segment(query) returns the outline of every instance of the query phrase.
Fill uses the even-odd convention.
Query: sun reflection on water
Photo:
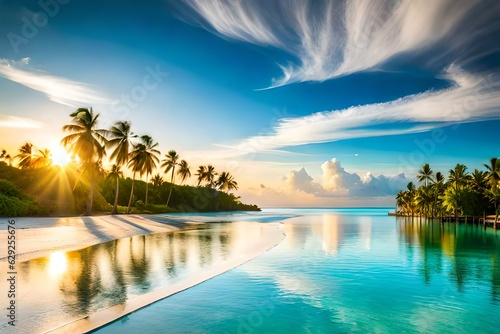
[[[65,272],[67,268],[67,257],[65,252],[57,251],[59,252],[55,252],[50,255],[49,260],[48,271],[51,277],[55,277],[59,276]]]

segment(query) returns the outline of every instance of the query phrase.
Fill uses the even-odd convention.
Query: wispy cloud
[[[40,123],[31,119],[14,116],[8,115],[0,114],[0,128],[37,128],[42,127]]]
[[[87,105],[95,103],[102,104],[111,104],[115,102],[103,94],[82,83],[62,78],[40,70],[29,67],[29,58],[24,58],[19,61],[0,58],[0,76],[45,94],[53,101],[60,104],[69,105],[74,107],[83,103]]]
[[[443,76],[455,84],[451,88],[438,91],[431,91],[398,99],[390,102],[352,107],[341,110],[325,111],[302,117],[280,119],[271,134],[254,136],[243,140],[233,146],[234,156],[263,151],[267,152],[288,147],[308,144],[328,142],[347,139],[404,134],[428,131],[435,128],[453,124],[479,121],[490,119],[497,119],[500,115],[500,75],[493,74],[489,76],[476,76],[467,73],[452,65]]]
[[[386,0],[316,1],[311,0],[267,1],[189,0],[183,0],[190,10],[183,10],[183,18],[189,20],[193,18],[208,29],[226,37],[254,44],[279,48],[290,55],[289,63],[279,63],[283,71],[283,76],[274,80],[271,86],[279,86],[294,82],[311,81],[320,81],[376,67],[396,55],[406,52],[421,50],[440,43],[446,45],[440,50],[458,49],[464,50],[469,43],[474,43],[480,35],[490,30],[486,25],[495,26],[496,19],[488,19],[486,15],[476,16],[474,24],[467,23],[468,30],[462,30],[459,38],[452,38],[452,33],[457,30],[474,8],[483,4],[474,0],[444,0],[400,1]],[[495,45],[481,48],[483,54],[493,50]],[[499,7],[497,3],[491,2],[490,7]]]

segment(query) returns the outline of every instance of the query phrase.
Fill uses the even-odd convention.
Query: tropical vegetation
[[[434,173],[429,164],[424,164],[417,174],[417,180],[422,184],[417,188],[413,182],[409,182],[406,189],[399,191],[396,197],[397,214],[404,216],[418,216],[432,219],[433,218],[452,217],[457,222],[459,216],[470,216],[474,219],[488,215],[495,214],[495,222],[498,221],[500,198],[500,158],[491,158],[488,164],[484,164],[485,170],[476,169],[471,173],[464,164],[458,164],[453,168],[449,170],[446,177],[440,172]]]
[[[132,130],[132,124],[127,121],[118,121],[108,129],[99,128],[99,114],[95,113],[92,108],[79,108],[70,115],[72,121],[61,129],[67,134],[60,142],[73,156],[73,162],[64,167],[53,165],[51,152],[47,149],[38,149],[31,143],[26,143],[21,146],[17,155],[13,156],[5,150],[0,150],[0,216],[37,215],[72,215],[80,213],[90,215],[96,212],[103,213],[154,213],[190,211],[243,210],[260,210],[257,206],[244,204],[231,192],[238,189],[237,182],[229,172],[223,171],[219,174],[211,164],[199,167],[195,186],[183,184],[192,176],[190,164],[180,157],[175,150],[169,150],[160,164],[159,144],[149,135],[136,135]],[[171,181],[165,182],[159,172],[150,178],[159,167],[164,168],[164,173]],[[111,166],[110,170],[103,169],[103,161],[107,155]],[[123,176],[127,169],[131,172],[132,178]],[[180,184],[176,184],[174,176],[179,176]],[[5,203],[9,203],[11,209],[7,209]]]

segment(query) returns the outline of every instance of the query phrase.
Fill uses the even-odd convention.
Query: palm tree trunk
[[[146,190],[145,203],[145,207],[147,206],[148,202],[148,188],[149,184],[148,179],[148,173],[146,173]]]
[[[127,214],[130,213],[131,206],[133,195],[135,179],[135,175],[136,173],[134,170],[133,177],[131,191],[128,205],[127,210]]]
[[[167,207],[169,204],[169,202],[171,197],[173,186],[173,180],[175,167],[173,167],[172,170],[171,178],[171,182],[169,183],[171,183],[169,193],[166,204]]]
[[[115,198],[113,207],[112,211],[112,215],[118,214],[117,213],[117,208],[119,193],[119,176],[117,176],[116,179],[116,183]]]
[[[86,210],[84,215],[86,216],[90,216],[92,213],[93,196],[94,188],[94,176],[92,165],[90,172],[90,182],[89,195],[87,201]]]

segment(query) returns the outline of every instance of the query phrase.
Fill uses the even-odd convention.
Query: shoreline
[[[284,240],[286,236],[281,228],[282,223],[266,223],[263,225],[267,230],[264,238],[252,245],[251,249],[247,249],[244,253],[234,258],[206,270],[201,271],[195,275],[180,282],[160,288],[145,294],[129,299],[123,304],[119,304],[96,312],[77,320],[72,321],[47,331],[44,333],[89,333],[99,329],[147,306],[193,287],[220,275],[241,265],[269,251],[278,245]]]
[[[141,216],[137,215],[117,216],[106,215],[89,217],[41,218],[24,217],[15,219],[17,247],[16,262],[20,263],[48,256],[55,252],[68,252],[75,251],[114,240],[143,235],[171,232],[177,232],[195,229],[200,225],[213,221],[213,217],[170,217],[155,215]],[[264,223],[259,228],[262,232],[262,237],[240,249],[234,257],[199,271],[179,282],[158,288],[145,294],[133,296],[122,304],[115,305],[75,319],[70,319],[43,330],[44,333],[52,333],[87,332],[99,328],[155,302],[190,288],[239,266],[263,254],[276,246],[286,237],[282,229],[283,218],[279,221]],[[6,225],[10,219],[0,220],[0,242],[7,241],[8,234]],[[0,263],[6,263],[7,258],[6,249],[1,249],[0,254]],[[242,220],[235,220],[233,224],[261,224],[256,222]]]
[[[7,220],[15,220],[17,247],[16,261],[22,262],[41,257],[47,256],[56,251],[71,251],[113,240],[140,235],[165,232],[172,232],[188,228],[203,223],[182,218],[163,217],[158,215],[101,215],[103,216],[73,217],[47,217],[41,218],[23,217],[0,220],[0,244],[7,244]],[[7,248],[5,247],[0,250],[0,262],[5,262],[7,258]],[[77,238],[67,238],[76,234]]]

